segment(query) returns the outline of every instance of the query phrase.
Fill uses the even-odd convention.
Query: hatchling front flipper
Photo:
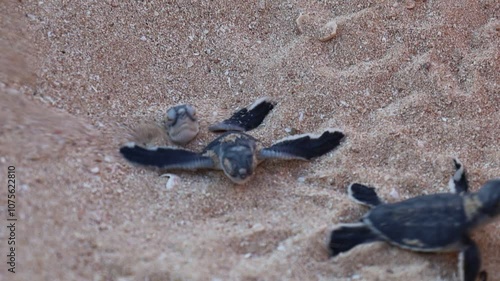
[[[160,147],[144,148],[134,143],[130,143],[120,148],[120,153],[129,161],[137,164],[156,167],[164,169],[180,169],[189,170],[214,168],[214,161],[209,157],[201,155],[198,153],[187,150],[168,147]]]
[[[365,205],[370,207],[374,207],[378,205],[383,204],[383,201],[380,199],[375,191],[375,188],[364,185],[357,183],[352,183],[348,188],[348,194],[351,199],[352,200],[360,204]]]
[[[213,132],[238,131],[244,132],[249,131],[259,126],[263,121],[268,114],[274,107],[274,103],[267,98],[260,98],[251,105],[240,110],[234,113],[230,118],[209,127],[209,130]]]
[[[454,165],[455,169],[455,172],[449,181],[449,188],[452,193],[463,194],[468,192],[469,186],[464,167],[462,163],[457,158],[453,158]]]
[[[262,149],[259,153],[258,159],[278,159],[289,160],[293,159],[308,160],[321,156],[331,151],[340,145],[341,141],[344,137],[344,133],[338,130],[327,130],[320,135],[306,134],[296,135],[282,139],[270,147]]]

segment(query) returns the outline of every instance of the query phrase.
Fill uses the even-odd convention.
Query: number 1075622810
[[[7,220],[17,220],[16,217],[16,206],[15,202],[16,196],[15,198],[16,186],[16,177],[15,168],[14,166],[10,166],[8,167],[7,176],[7,187],[8,191],[7,198],[7,202],[8,216]]]

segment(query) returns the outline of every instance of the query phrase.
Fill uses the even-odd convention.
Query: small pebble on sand
[[[325,25],[325,20],[318,16],[313,13],[301,13],[296,20],[297,30],[298,28],[299,33],[316,39],[322,42],[326,42],[334,38],[337,34],[337,24],[335,20],[330,20]]]
[[[320,36],[318,39],[323,42],[326,42],[334,38],[337,34],[337,24],[335,21],[331,21],[326,24],[320,29]]]
[[[297,28],[300,33],[304,33],[305,31],[305,26],[310,20],[310,16],[307,14],[301,13],[296,20],[296,22]]]
[[[414,8],[415,6],[415,1],[413,0],[406,0],[405,5],[406,8],[410,10]]]

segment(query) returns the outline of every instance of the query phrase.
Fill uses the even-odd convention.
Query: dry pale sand
[[[328,228],[336,223],[356,221],[366,209],[347,200],[346,187],[352,180],[374,185],[388,202],[445,190],[452,169],[451,156],[459,156],[468,169],[472,189],[477,190],[487,179],[500,176],[500,4],[497,0],[341,1],[165,1],[106,1],[4,0],[0,4],[0,171],[4,180],[9,165],[16,165],[17,184],[16,275],[6,271],[7,230],[5,218],[0,229],[1,280],[444,280],[457,280],[456,255],[417,254],[378,243],[359,247],[334,259],[328,259],[325,243]],[[158,171],[131,166],[118,155],[118,147],[129,139],[129,130],[141,122],[159,122],[168,107],[184,102],[196,106],[201,123],[201,135],[187,147],[200,150],[213,136],[206,127],[261,96],[271,96],[279,105],[253,134],[267,144],[286,135],[290,127],[300,132],[317,132],[330,127],[342,128],[348,136],[340,149],[312,162],[267,163],[258,168],[256,177],[245,186],[235,186],[219,172],[177,172],[182,181],[168,190]],[[483,268],[489,272],[490,280],[500,280],[500,222],[475,231],[474,237],[482,252]],[[333,20],[337,25],[337,37],[330,41],[319,42],[320,27]],[[6,187],[0,189],[2,219],[7,217]]]

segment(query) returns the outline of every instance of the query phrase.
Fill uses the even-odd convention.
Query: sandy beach
[[[15,166],[16,186],[15,274],[8,271],[7,182],[0,189],[2,221],[0,231],[0,280],[94,280],[98,281],[167,280],[337,280],[432,280],[447,281],[458,280],[457,254],[423,254],[406,251],[381,243],[366,244],[329,260],[326,242],[329,231],[336,223],[355,222],[368,210],[350,201],[345,188],[353,181],[375,186],[379,195],[391,203],[420,195],[447,191],[447,183],[453,172],[452,157],[458,157],[465,165],[473,192],[489,179],[500,176],[500,3],[496,1],[449,0],[295,1],[116,1],[9,0],[0,2],[0,173],[5,180],[9,166]],[[319,133],[328,128],[341,128],[347,136],[340,148],[312,161],[267,162],[258,167],[255,177],[245,185],[235,185],[219,171],[173,172],[179,180],[168,189],[161,171],[131,165],[117,152],[120,146],[131,140],[131,132],[139,126],[161,123],[169,107],[186,103],[195,106],[200,123],[200,133],[186,148],[199,151],[215,136],[206,128],[265,95],[277,103],[270,115],[251,134],[267,145],[292,133]],[[489,281],[500,280],[500,220],[475,231],[473,237],[481,251],[482,269],[488,271]],[[168,144],[163,134],[153,141]]]

